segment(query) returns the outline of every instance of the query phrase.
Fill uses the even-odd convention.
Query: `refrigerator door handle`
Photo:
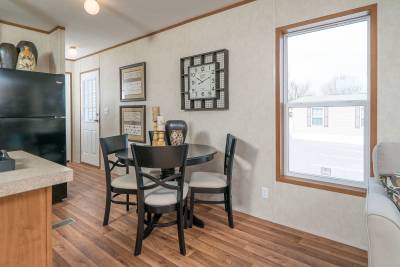
[[[66,116],[54,116],[54,119],[66,119]]]

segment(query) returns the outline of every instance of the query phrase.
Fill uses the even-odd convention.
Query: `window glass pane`
[[[304,102],[309,103],[323,101],[367,100],[368,78],[368,21],[362,21],[350,24],[289,36],[286,41],[287,49],[287,98],[289,102]]]
[[[291,173],[324,177],[344,179],[356,182],[362,182],[364,178],[364,149],[365,145],[364,132],[363,128],[354,128],[355,122],[354,110],[361,107],[347,106],[349,107],[329,107],[329,127],[307,127],[307,108],[289,108],[287,148],[288,152],[288,171]],[[314,125],[314,120],[322,125],[322,119],[312,119]],[[363,114],[365,109],[360,109]]]
[[[315,126],[322,126],[323,123],[322,118],[312,118],[312,125]]]
[[[322,117],[323,115],[323,109],[321,108],[312,108],[312,116],[315,117]]]
[[[366,170],[369,165],[368,154],[369,135],[365,135],[364,121],[365,115],[364,105],[368,107],[369,69],[369,55],[368,39],[369,23],[367,18],[340,23],[332,27],[320,27],[287,34],[285,38],[285,70],[284,74],[285,96],[285,175],[342,183],[344,179],[346,182],[363,183],[366,175]],[[361,101],[360,105],[348,101]]]

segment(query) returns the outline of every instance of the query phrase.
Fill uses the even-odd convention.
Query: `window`
[[[328,108],[326,107],[311,107],[313,108],[308,108],[307,113],[307,125],[308,127],[315,126],[320,127],[325,126],[323,127],[328,127]],[[291,108],[289,112],[293,113],[293,110],[292,112]]]
[[[372,114],[370,110],[376,110],[376,45],[376,34],[372,27],[376,30],[376,6],[371,6],[351,12],[345,12],[345,16],[329,16],[329,20],[320,19],[312,20],[312,24],[298,23],[294,29],[290,26],[277,28],[278,43],[277,52],[277,100],[281,105],[277,107],[277,174],[278,180],[300,184],[302,180],[310,184],[314,181],[327,187],[331,185],[340,185],[352,188],[364,187],[366,178],[370,176],[370,147],[375,143],[376,133],[371,134],[371,128],[376,129],[376,114]]]
[[[312,126],[323,126],[323,121],[324,117],[323,112],[323,108],[319,107],[314,107],[311,109],[312,117]]]

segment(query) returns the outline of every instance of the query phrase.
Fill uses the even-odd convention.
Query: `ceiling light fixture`
[[[68,51],[69,56],[74,58],[75,57],[77,56],[77,47],[73,46],[71,46]]]
[[[84,3],[84,8],[88,14],[93,15],[95,15],[99,13],[100,7],[97,1],[95,0],[86,0]]]

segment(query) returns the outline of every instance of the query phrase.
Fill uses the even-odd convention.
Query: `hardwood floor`
[[[64,226],[53,231],[53,258],[54,266],[291,266],[367,266],[367,253],[362,250],[266,221],[238,212],[234,212],[235,229],[230,229],[227,224],[227,216],[223,209],[217,206],[200,205],[196,207],[195,211],[205,222],[207,226],[203,229],[195,228],[185,230],[185,237],[187,248],[187,256],[180,256],[179,251],[176,227],[158,228],[144,241],[141,255],[137,257],[133,256],[133,250],[136,233],[136,214],[134,206],[128,213],[122,205],[112,205],[109,226],[102,227],[105,198],[105,186],[104,171],[87,166],[78,164],[71,164],[74,171],[74,181],[69,184],[69,199],[53,206],[53,222],[72,217],[77,223]]]

